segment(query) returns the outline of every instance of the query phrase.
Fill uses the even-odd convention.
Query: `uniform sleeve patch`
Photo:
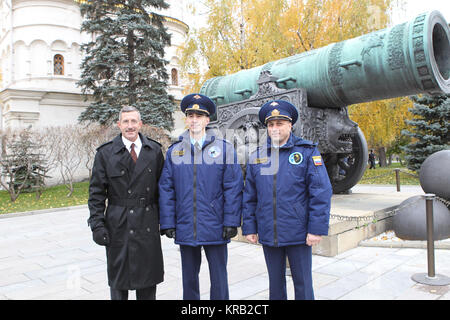
[[[322,157],[320,156],[313,156],[312,158],[315,166],[319,166],[323,165]]]

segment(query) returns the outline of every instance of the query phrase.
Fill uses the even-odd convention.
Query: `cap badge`
[[[192,107],[192,109],[196,110],[200,109],[199,105],[198,104],[194,104]]]
[[[278,106],[279,104],[275,101],[270,104],[272,106]]]
[[[280,115],[280,111],[278,109],[274,109],[271,113],[271,116],[279,116]]]
[[[196,95],[192,97],[197,100],[202,98],[200,97],[202,96]]]

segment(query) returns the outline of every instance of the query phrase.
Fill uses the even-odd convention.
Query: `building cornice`
[[[5,88],[0,91],[0,100],[4,101],[10,99],[18,98],[23,99],[38,100],[42,100],[43,98],[56,97],[60,98],[64,96],[66,98],[70,96],[74,99],[78,99],[79,97],[83,97],[86,95],[79,92],[57,91],[50,91],[35,89],[21,89]]]
[[[171,22],[182,27],[186,30],[186,34],[189,30],[189,26],[187,24],[180,20],[176,18],[167,16],[162,14],[158,14],[161,16],[168,22]],[[79,4],[86,3],[90,0],[72,0],[75,2]],[[151,13],[150,14],[151,16]]]
[[[20,99],[41,100],[42,98],[46,93],[47,92],[35,90],[28,90],[18,89],[4,88],[4,89],[0,91],[0,101],[5,101],[7,100],[20,98]]]

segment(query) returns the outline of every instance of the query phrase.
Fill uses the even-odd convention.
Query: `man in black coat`
[[[142,126],[139,112],[135,107],[126,106],[120,111],[118,125],[122,133],[98,148],[95,158],[90,183],[88,204],[90,212],[88,223],[93,233],[93,238],[96,243],[106,247],[108,283],[111,289],[111,300],[128,300],[128,290],[136,290],[137,300],[156,299],[156,285],[163,281],[164,270],[159,229],[158,192],[158,182],[163,166],[164,160],[160,144],[138,133]]]

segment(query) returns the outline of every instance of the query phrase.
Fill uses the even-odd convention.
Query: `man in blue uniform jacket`
[[[292,125],[297,121],[298,113],[294,105],[282,100],[268,101],[259,111],[259,120],[267,126],[268,139],[267,145],[258,149],[250,157],[247,167],[246,181],[243,198],[243,233],[250,242],[254,243],[258,241],[262,244],[269,276],[270,300],[287,300],[285,275],[286,267],[286,256],[288,257],[295,289],[295,299],[314,299],[312,280],[312,246],[319,243],[322,235],[328,235],[329,215],[332,189],[326,169],[315,143],[299,138],[292,134]]]
[[[216,105],[208,97],[198,94],[190,94],[183,98],[180,107],[186,115],[187,131],[180,136],[179,141],[169,147],[159,184],[160,225],[161,233],[170,238],[175,238],[175,243],[180,245],[182,264],[183,296],[185,300],[200,300],[199,287],[199,274],[201,262],[201,248],[203,247],[209,266],[211,287],[210,298],[216,300],[229,300],[227,272],[227,244],[237,233],[237,229],[241,224],[241,216],[243,181],[241,168],[237,161],[236,153],[231,144],[217,137],[214,131],[206,128],[211,116],[215,113]]]

